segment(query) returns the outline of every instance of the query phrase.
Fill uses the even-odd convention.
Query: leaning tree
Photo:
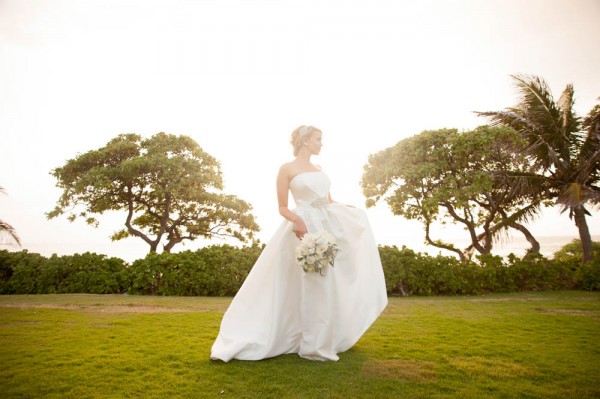
[[[596,105],[583,120],[574,112],[574,89],[571,84],[567,85],[556,103],[546,81],[537,76],[521,75],[513,75],[520,98],[517,104],[502,111],[490,112],[477,112],[481,116],[487,117],[494,125],[503,125],[513,128],[522,138],[524,146],[517,150],[527,155],[532,164],[536,165],[535,171],[528,173],[505,174],[506,183],[512,186],[513,192],[523,195],[544,195],[554,200],[561,207],[563,212],[569,211],[569,217],[573,219],[578,230],[582,246],[583,262],[590,261],[592,254],[592,242],[586,217],[591,215],[588,208],[600,206],[600,104]]]
[[[219,162],[205,151],[190,137],[159,133],[145,140],[138,134],[123,134],[108,142],[104,147],[81,154],[50,172],[57,180],[57,186],[63,190],[55,208],[47,214],[48,219],[67,213],[70,221],[83,217],[90,225],[98,226],[98,219],[94,216],[110,211],[124,211],[124,229],[114,233],[111,237],[115,241],[131,236],[140,238],[150,246],[150,253],[156,252],[162,242],[164,252],[169,252],[176,244],[201,237],[228,236],[244,241],[253,237],[253,233],[259,230],[248,203],[234,196],[223,194],[222,174]]]
[[[510,229],[515,229],[524,235],[531,245],[531,252],[539,252],[539,243],[521,222],[528,219],[539,211],[541,203],[539,196],[512,195],[496,174],[505,171],[527,171],[530,166],[521,155],[505,149],[517,146],[518,137],[512,129],[483,126],[468,132],[459,132],[455,129],[443,129],[424,132],[401,141],[391,147],[370,156],[361,181],[363,192],[367,199],[367,206],[372,206],[383,199],[388,203],[393,214],[420,221],[424,225],[426,243],[455,253],[464,261],[475,251],[481,254],[491,253],[494,241]],[[470,239],[470,246],[461,249],[443,239],[434,239],[432,229],[434,222],[460,224],[465,228]]]

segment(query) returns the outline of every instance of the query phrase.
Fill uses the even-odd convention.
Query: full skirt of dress
[[[310,234],[324,229],[336,238],[339,250],[333,267],[327,266],[322,274],[304,271],[295,261],[295,249],[301,241],[293,233],[293,223],[286,221],[282,223],[266,246],[224,315],[221,324],[220,330],[211,350],[211,359],[217,359],[227,362],[232,359],[247,360],[258,360],[285,354],[297,353],[301,357],[313,360],[338,360],[338,354],[351,348],[378,317],[387,304],[385,281],[377,246],[365,212],[360,209],[334,203],[323,206],[300,206],[294,211],[305,220]]]

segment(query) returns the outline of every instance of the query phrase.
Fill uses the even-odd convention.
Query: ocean
[[[531,246],[526,240],[521,238],[517,239],[509,239],[493,244],[492,254],[502,256],[506,256],[512,253],[518,256],[523,256]],[[551,258],[555,252],[559,250],[565,245],[579,238],[572,236],[535,236],[536,240],[540,243],[540,253],[545,256]],[[433,255],[440,253],[451,256],[452,252],[423,244],[418,248],[410,248],[416,251],[424,252]],[[466,248],[471,242],[464,240],[457,240],[452,243],[459,248]],[[592,241],[600,241],[600,236],[592,236]]]

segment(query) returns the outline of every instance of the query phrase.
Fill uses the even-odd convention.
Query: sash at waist
[[[329,205],[328,198],[319,198],[311,202],[300,200],[297,201],[298,208],[299,207],[305,207],[322,208],[328,205]]]

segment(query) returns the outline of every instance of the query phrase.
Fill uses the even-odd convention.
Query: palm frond
[[[574,91],[572,85],[568,85],[561,95],[558,104],[555,103],[547,83],[540,77],[528,75],[511,75],[515,81],[519,95],[519,102],[513,107],[507,108],[503,111],[493,112],[476,112],[480,116],[487,117],[495,125],[501,124],[513,128],[527,142],[525,151],[535,159],[537,163],[547,170],[555,168],[563,172],[569,168],[571,161],[572,146],[579,140],[578,131],[580,124],[580,119],[573,113]]]
[[[5,222],[0,220],[0,233],[5,232],[3,233],[7,233],[10,236],[16,241],[19,246],[21,246],[21,242],[19,237],[14,228],[9,224]]]
[[[580,162],[591,158],[600,148],[600,104],[596,104],[583,121],[583,127],[586,133],[580,150],[579,157]]]
[[[9,224],[1,220],[0,221],[0,233],[6,233],[10,236],[16,241],[19,246],[21,246],[21,242],[19,237],[14,228]],[[0,194],[6,194],[4,187],[0,186]]]
[[[546,81],[539,77],[528,75],[513,75],[511,76],[516,82],[517,89],[520,95],[520,100],[517,106],[521,113],[531,121],[535,121],[537,125],[544,129],[541,131],[546,131],[550,130],[554,133],[558,127],[557,123],[560,119],[560,112],[554,101],[553,97]]]
[[[505,111],[475,112],[480,116],[487,117],[491,122],[492,126],[502,125],[510,127],[520,134],[526,142],[526,146],[523,150],[527,153],[533,155],[538,163],[545,169],[549,169],[552,165],[562,169],[566,166],[564,161],[561,157],[555,150],[552,144],[546,141],[545,136],[539,133],[539,128],[527,118],[518,112],[517,108],[509,108]]]
[[[590,132],[595,132],[596,134],[600,134],[600,103],[594,106],[590,111],[586,117],[583,122],[583,127]],[[600,97],[596,100],[600,101]]]
[[[474,112],[479,116],[487,117],[490,121],[491,126],[504,125],[508,126],[520,133],[528,132],[537,128],[515,108],[508,108],[504,111],[503,111]]]
[[[527,197],[531,198],[538,195],[542,192],[548,189],[547,177],[545,176],[527,172],[504,172],[500,173],[492,173],[493,178],[497,186],[509,187],[508,198]]]
[[[518,106],[525,117],[538,127],[536,135],[541,135],[564,160],[568,160],[571,142],[574,133],[578,131],[580,122],[573,112],[574,92],[572,85],[567,85],[558,102],[555,103],[547,82],[540,77],[527,75],[513,75],[521,96]]]
[[[507,227],[514,223],[525,222],[530,221],[538,217],[541,211],[541,205],[538,203],[532,203],[520,209],[516,212],[507,217],[502,219],[500,222],[493,226],[492,231],[498,231]]]
[[[575,177],[575,181],[581,184],[593,185],[599,182],[600,178],[600,148],[591,154],[588,154],[584,157],[580,157],[581,159],[578,165],[577,173]]]
[[[565,159],[569,159],[571,153],[577,153],[576,149],[580,148],[582,143],[581,118],[576,115],[573,109],[575,101],[574,100],[574,89],[572,84],[567,85],[557,103],[560,114],[560,120],[561,124],[560,128],[562,137],[561,142],[567,144],[562,146],[561,147],[564,152],[560,155]]]
[[[563,190],[559,194],[557,198],[557,204],[562,206],[561,213],[568,209],[573,210],[577,208],[582,207],[587,203],[594,205],[600,204],[600,189],[590,187],[573,182],[565,185]]]

